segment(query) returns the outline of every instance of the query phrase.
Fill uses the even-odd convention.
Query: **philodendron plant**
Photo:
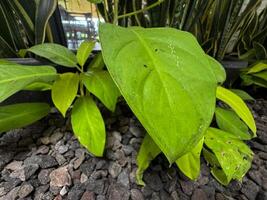
[[[71,122],[74,133],[81,144],[87,148],[90,152],[96,156],[102,156],[104,151],[106,136],[104,121],[98,108],[93,99],[93,95],[97,97],[110,111],[114,111],[118,96],[120,96],[119,91],[106,70],[103,70],[104,65],[101,53],[96,56],[88,67],[85,64],[96,42],[85,41],[81,45],[78,50],[76,55],[66,48],[59,45],[50,43],[33,46],[28,51],[45,58],[61,66],[73,68],[77,68],[79,72],[75,73],[70,72],[61,74],[57,74],[55,68],[48,66],[23,66],[3,61],[0,67],[1,74],[0,77],[0,100],[2,101],[19,90],[46,90],[50,89],[53,102],[55,106],[65,118],[68,109],[71,108]],[[0,132],[15,128],[21,127],[41,118],[49,113],[50,108],[48,104],[40,103],[24,103],[22,104],[10,105],[0,107]]]
[[[166,156],[170,164],[175,163],[184,174],[192,179],[196,179],[200,172],[200,155],[202,151],[205,158],[211,166],[212,173],[218,181],[226,185],[233,179],[241,180],[250,167],[253,153],[243,141],[256,136],[256,126],[252,115],[247,106],[239,96],[221,86],[225,79],[225,72],[223,68],[217,61],[205,54],[195,38],[189,33],[169,28],[154,28],[146,29],[138,27],[123,28],[108,24],[101,24],[100,29],[100,38],[104,61],[112,77],[129,106],[145,128],[147,133],[141,146],[137,159],[138,167],[136,180],[140,184],[144,184],[142,177],[144,171],[152,160],[161,152]],[[225,109],[216,105],[216,98],[226,104]],[[215,113],[217,127],[210,127]]]
[[[147,132],[137,158],[138,167],[136,179],[138,184],[143,184],[142,175],[153,159],[162,152],[171,164],[176,163],[180,170],[191,179],[196,179],[200,171],[200,155],[202,151],[204,156],[211,166],[213,175],[223,184],[227,184],[233,179],[241,179],[250,167],[253,153],[243,141],[256,136],[256,126],[252,115],[248,108],[241,98],[221,86],[225,79],[225,71],[217,61],[205,54],[195,38],[189,33],[170,28],[152,28],[146,29],[138,27],[123,28],[110,24],[100,24],[100,39],[103,57],[99,54],[89,67],[89,72],[84,68],[84,64],[92,49],[92,43],[84,43],[78,51],[77,56],[66,49],[57,45],[47,44],[40,45],[30,48],[29,51],[52,61],[57,64],[67,67],[75,67],[80,71],[80,75],[73,73],[66,73],[57,76],[55,69],[51,67],[25,67],[3,62],[0,68],[4,75],[0,74],[0,99],[2,100],[21,89],[39,87],[45,83],[45,88],[52,82],[52,98],[55,105],[64,117],[66,112],[76,97],[72,110],[71,119],[74,133],[85,147],[97,157],[103,154],[105,139],[104,122],[97,107],[89,94],[90,92],[100,99],[104,105],[113,111],[115,107],[116,100],[120,92]],[[20,115],[18,110],[13,110],[6,115],[1,113],[0,120],[7,118],[10,126],[10,113]],[[210,127],[214,114],[217,123],[217,127]],[[216,98],[225,103],[223,107],[216,106]],[[107,72],[102,70],[104,60],[111,77]],[[38,119],[45,114],[38,114]]]

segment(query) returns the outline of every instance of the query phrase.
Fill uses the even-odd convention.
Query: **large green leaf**
[[[145,185],[145,184],[142,179],[144,171],[148,168],[150,163],[161,151],[149,135],[150,134],[146,134],[145,138],[144,138],[137,157],[137,162],[138,168],[136,172],[136,180],[137,184],[141,185]]]
[[[217,107],[215,112],[216,116],[216,120],[217,124],[220,129],[233,134],[237,136],[239,139],[243,140],[247,140],[251,139],[251,135],[249,135],[248,128],[244,122],[240,120],[238,116],[232,111]]]
[[[95,45],[95,42],[93,41],[86,41],[82,42],[79,48],[78,47],[76,58],[77,56],[77,60],[80,66],[83,67],[85,63],[90,55]]]
[[[71,117],[71,122],[74,133],[78,139],[80,143],[84,146],[92,153],[96,156],[102,156],[104,150],[106,137],[105,132],[105,127],[103,119],[99,110],[92,98],[88,96],[84,96],[77,99],[73,107]]]
[[[216,165],[212,170],[213,175],[223,184],[227,184],[233,179],[241,180],[243,176],[244,176],[251,166],[251,162],[253,157],[253,153],[245,143],[238,139],[238,137],[232,134],[213,128],[209,128],[205,135],[205,141],[204,141],[208,148],[212,150],[216,157],[220,165],[221,171]]]
[[[19,103],[21,104],[17,104],[5,106],[1,106],[0,109],[0,133],[3,132],[7,131],[11,129],[18,128],[28,125],[42,118],[48,114],[50,110],[50,108],[48,104],[44,103]]]
[[[100,24],[100,38],[104,60],[110,73],[128,104],[145,128],[153,140],[166,156],[171,164],[180,157],[191,150],[199,141],[202,138],[203,134],[211,122],[215,107],[215,93],[217,81],[207,57],[193,36],[189,33],[169,28],[165,28],[145,29],[137,27],[128,29],[109,24]]]
[[[193,180],[197,179],[200,173],[200,157],[203,145],[204,139],[204,137],[203,137],[196,146],[191,151],[179,158],[176,162],[176,163],[181,171],[188,177]]]
[[[107,108],[113,112],[115,111],[116,103],[117,103],[117,99],[120,95],[120,93],[117,87],[107,71],[90,71],[82,75],[82,79],[84,84],[88,90],[88,91],[92,93],[101,100],[101,101]]]
[[[74,73],[63,73],[65,74],[61,74],[57,80],[54,83],[52,87],[52,99],[56,107],[62,114],[65,117],[66,112],[71,105],[75,98],[77,94],[79,85],[79,75]]]
[[[218,83],[223,83],[226,79],[226,73],[223,67],[218,61],[211,57],[212,56],[207,55],[208,58],[211,66],[213,70],[216,77]]]
[[[36,4],[35,24],[35,44],[40,44],[44,42],[45,40],[45,33],[48,22],[48,21],[52,15],[56,8],[57,4],[57,0],[35,0]]]
[[[27,50],[37,55],[45,58],[59,65],[67,67],[76,67],[77,65],[77,60],[75,54],[65,47],[57,44],[49,43],[43,43],[45,44],[40,44],[32,47]]]
[[[238,96],[236,94],[225,88],[218,86],[217,89],[216,95],[218,99],[224,102],[230,106],[236,113],[248,126],[248,127],[252,130],[254,138],[256,135],[256,127],[254,119],[249,109],[243,100]]]
[[[56,79],[57,75],[56,71],[53,67],[47,66],[27,66],[15,64],[6,63],[0,65],[0,102],[4,101],[4,100],[20,90],[24,89],[26,86],[34,82],[51,82],[51,81]]]

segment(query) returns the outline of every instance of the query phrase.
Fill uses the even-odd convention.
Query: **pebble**
[[[131,199],[134,200],[144,200],[144,198],[140,190],[136,189],[131,189]]]
[[[122,169],[122,167],[116,162],[111,162],[108,169],[109,174],[113,177],[111,178],[117,178],[120,173]]]
[[[32,192],[33,192],[34,188],[31,184],[25,184],[21,186],[18,192],[18,196],[21,198],[25,198],[26,197]]]
[[[208,200],[208,198],[204,191],[201,189],[196,189],[196,191],[195,189],[191,198],[191,200]]]
[[[59,132],[54,132],[49,138],[49,143],[55,144],[63,137],[63,133]]]
[[[85,192],[84,192],[81,198],[81,200],[95,200],[95,196],[94,192],[87,191]]]
[[[110,185],[108,192],[108,200],[118,200],[116,199],[124,200],[128,200],[130,198],[130,194],[127,188],[122,185],[118,184],[113,184],[115,185]]]
[[[21,169],[22,169],[23,162],[21,161],[14,161],[12,162],[7,165],[6,165],[5,169],[11,170],[14,171]]]
[[[135,126],[130,126],[129,131],[136,137],[138,137],[142,136],[142,132],[141,132],[140,128],[139,128]]]
[[[87,177],[83,172],[80,177],[80,181],[81,183],[85,183],[88,179],[88,175]]]
[[[130,187],[129,182],[130,182],[129,179],[129,173],[125,170],[123,170],[119,175],[117,181],[118,183],[123,185],[128,188]]]
[[[244,181],[243,186],[241,190],[241,191],[249,200],[253,200],[257,198],[256,197],[260,189],[259,190],[259,186],[258,186],[252,181],[248,179],[249,180]]]
[[[67,167],[61,167],[57,169],[56,169],[51,172],[49,176],[51,181],[50,180],[50,185],[52,186],[61,187],[66,186],[70,186],[71,184],[71,178],[68,172],[68,171]]]
[[[69,187],[65,186],[60,190],[60,195],[63,196],[65,196],[68,192],[68,188]]]
[[[38,179],[41,184],[44,185],[48,183],[49,183],[50,179],[50,178],[49,176],[53,169],[43,169],[39,172],[38,177]]]

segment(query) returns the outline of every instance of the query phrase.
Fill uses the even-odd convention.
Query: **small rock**
[[[111,162],[108,169],[109,174],[113,177],[111,178],[117,178],[120,173],[122,169],[120,165],[116,162]]]
[[[57,195],[54,199],[55,200],[62,200],[62,196],[61,195]]]
[[[123,151],[126,156],[129,156],[134,150],[134,148],[132,146],[128,145],[124,145],[122,148]]]
[[[257,170],[251,170],[251,172],[250,170],[248,174],[249,176],[249,177],[259,185],[263,184],[262,183],[262,177],[261,173]]]
[[[73,164],[74,169],[78,169],[85,159],[85,156],[83,152],[81,155],[82,156],[77,157],[79,158],[74,161],[74,166]]]
[[[48,145],[50,142],[50,140],[48,136],[47,136],[40,138],[41,143],[45,145]]]
[[[60,195],[63,196],[67,194],[68,192],[68,190],[67,186],[64,186],[60,191]]]
[[[26,179],[24,171],[24,169],[20,169],[15,171],[14,171],[10,174],[10,178],[16,178],[22,180],[20,181],[25,181]]]
[[[191,200],[208,200],[208,199],[205,193],[202,189],[196,189],[193,193],[192,198],[191,196]]]
[[[94,190],[95,193],[98,194],[104,194],[105,187],[105,183],[103,179],[95,181]]]
[[[110,185],[108,192],[108,200],[118,200],[116,199],[124,200],[128,200],[130,198],[130,194],[128,190],[125,186],[118,184],[114,184],[116,185]]]
[[[100,160],[100,161],[96,163],[96,165],[95,169],[98,170],[103,169],[107,169],[107,162],[104,160]]]
[[[53,169],[42,169],[39,173],[38,175],[38,179],[41,184],[44,185],[48,183],[49,183],[50,179],[49,175]]]
[[[52,186],[61,187],[66,186],[70,186],[71,184],[71,178],[68,172],[68,171],[67,167],[61,167],[57,169],[52,171],[49,176],[51,181],[50,180],[50,185]]]
[[[74,185],[69,192],[68,195],[67,199],[70,200],[78,200],[78,199],[80,200],[84,192],[84,191],[81,187],[80,185]]]
[[[154,189],[152,190],[159,191],[162,189],[163,189],[163,185],[161,180],[158,174],[154,173],[146,173],[144,176],[144,181],[152,188]]]
[[[49,152],[49,148],[50,147],[43,145],[39,147],[36,153],[36,155],[40,154],[44,154],[43,155],[48,153]]]
[[[34,187],[30,184],[26,183],[28,184],[25,184],[21,186],[19,192],[18,190],[18,195],[20,198],[24,198],[28,196],[34,189]]]
[[[131,199],[134,200],[144,200],[144,198],[141,192],[142,191],[140,191],[137,189],[132,189],[131,192]]]
[[[56,132],[54,133],[50,136],[49,141],[50,143],[55,144],[63,137],[63,133],[59,132]]]
[[[141,137],[142,136],[142,132],[141,132],[140,128],[139,128],[135,126],[130,126],[129,131],[136,137]]]
[[[160,200],[159,194],[157,192],[153,192],[152,195],[151,200]]]
[[[117,181],[118,183],[123,185],[128,188],[129,186],[129,173],[125,170],[121,172],[118,177]]]
[[[115,139],[115,140],[119,140],[117,141],[121,142],[122,138],[120,133],[116,131],[114,131],[113,130],[112,135]]]
[[[21,169],[22,169],[22,166],[23,162],[21,161],[14,161],[10,163],[4,168],[6,169],[14,171]]]
[[[103,195],[98,195],[96,200],[106,200],[106,197]]]
[[[250,200],[255,200],[258,193],[260,189],[259,190],[259,186],[258,186],[252,181],[248,179],[247,181],[244,181],[243,186],[241,190],[242,193]]]
[[[37,164],[32,164],[28,165],[24,166],[24,167],[23,171],[24,169],[25,180],[27,180],[32,176],[33,176],[38,169],[39,169],[39,165]]]
[[[42,161],[41,162],[39,165],[40,165],[40,167],[44,169],[54,167],[58,165],[57,160],[56,162],[55,158],[50,155],[42,155],[41,158]]]
[[[84,192],[81,198],[81,200],[95,200],[95,196],[94,192],[91,192],[88,191]]]
[[[20,186],[14,188],[4,196],[0,197],[0,200],[16,200],[18,195],[18,191],[20,190]]]
[[[56,160],[60,166],[62,165],[67,161],[65,157],[62,155],[58,153],[57,152],[55,156],[54,154],[54,156]]]
[[[95,168],[95,164],[91,162],[91,158],[90,160],[88,160],[85,162],[81,164],[80,168],[81,172],[88,176],[89,177],[91,175]]]
[[[60,146],[59,145],[58,152],[61,154],[63,154],[67,152],[68,150],[68,146],[64,145]]]
[[[85,183],[88,179],[88,177],[83,173],[82,173],[80,178],[80,182],[83,183]]]
[[[175,191],[174,190],[171,194],[172,199],[175,200],[180,200],[180,199],[177,192]]]

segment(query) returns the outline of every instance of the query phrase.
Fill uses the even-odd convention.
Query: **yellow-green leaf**
[[[85,41],[83,42],[82,42],[79,48],[78,47],[76,58],[77,56],[77,60],[80,66],[83,67],[85,63],[90,55],[95,45],[95,41]]]
[[[234,93],[227,89],[220,86],[217,87],[216,97],[231,107],[242,120],[246,123],[253,133],[253,136],[256,137],[256,125],[252,114],[247,106],[243,100],[238,96]]]
[[[63,73],[65,74],[61,74],[57,80],[55,82],[52,87],[52,99],[56,107],[62,114],[65,117],[66,112],[71,105],[77,94],[78,89],[79,85],[79,75],[74,73]]]
[[[263,70],[267,70],[267,64],[265,63],[259,62],[261,63],[258,63],[250,68],[248,72],[247,73],[247,74],[251,74],[263,71]]]
[[[88,96],[83,96],[79,98],[78,98],[75,103],[72,110],[71,118],[71,122],[73,130],[75,135],[78,139],[81,144],[87,148],[90,152],[96,156],[102,156],[104,151],[106,136],[105,131],[105,127],[103,119],[99,110],[92,98]]]

